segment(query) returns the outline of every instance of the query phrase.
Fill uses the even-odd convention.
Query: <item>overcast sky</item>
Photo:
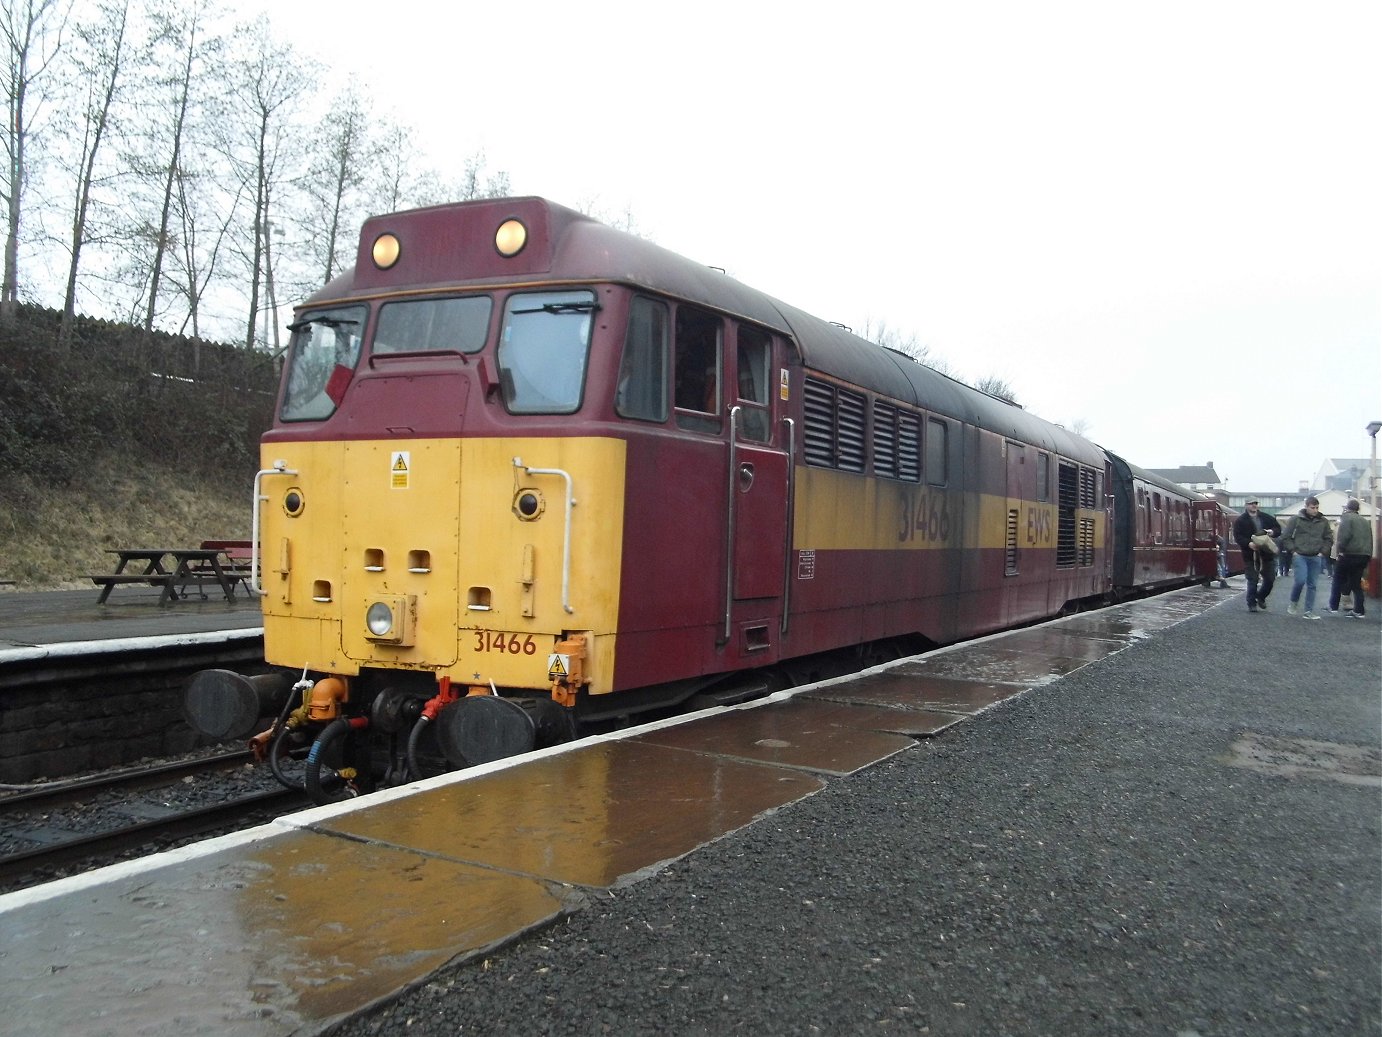
[[[1056,423],[1086,422],[1086,435],[1145,468],[1212,463],[1231,490],[1291,489],[1313,477],[1326,457],[1368,457],[1367,423],[1382,416],[1382,7],[1375,3],[1176,2],[917,3],[871,0],[827,4],[708,0],[686,5],[611,2],[436,5],[408,0],[303,0],[272,4],[271,24],[328,70],[354,73],[378,102],[418,128],[432,159],[457,165],[482,148],[491,170],[507,170],[514,192],[631,218],[645,237],[829,320],[913,334],[966,380],[1001,376],[1029,410]],[[247,14],[271,6],[240,0]]]

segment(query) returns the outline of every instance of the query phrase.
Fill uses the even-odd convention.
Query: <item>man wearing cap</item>
[[[1272,548],[1281,533],[1281,527],[1275,517],[1259,510],[1259,502],[1254,498],[1246,502],[1246,509],[1234,522],[1233,535],[1242,552],[1245,563],[1248,610],[1253,613],[1267,608],[1266,602],[1276,579],[1276,553]],[[1269,539],[1261,540],[1263,533]]]

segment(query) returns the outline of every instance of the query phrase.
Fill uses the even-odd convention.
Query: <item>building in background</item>
[[[1170,480],[1190,489],[1205,492],[1222,491],[1223,483],[1215,470],[1213,461],[1209,461],[1202,466],[1183,466],[1172,469],[1147,469],[1153,474]]]
[[[1366,458],[1327,458],[1310,484],[1310,489],[1315,492],[1336,490],[1351,494],[1361,500],[1368,496],[1370,487],[1369,476],[1370,459]]]
[[[1251,490],[1227,490],[1212,461],[1205,464],[1163,469],[1147,469],[1152,473],[1171,480],[1190,489],[1214,496],[1226,507],[1239,512],[1244,511],[1247,500],[1257,500],[1262,508],[1284,522],[1302,511],[1307,496],[1314,495],[1320,500],[1320,511],[1336,528],[1348,499],[1355,498],[1361,502],[1360,514],[1371,523],[1373,519],[1370,501],[1369,458],[1326,458],[1311,482],[1300,482],[1295,489]]]

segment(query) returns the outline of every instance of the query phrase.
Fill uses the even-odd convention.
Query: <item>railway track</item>
[[[89,870],[130,857],[168,849],[188,841],[241,828],[306,804],[305,795],[283,788],[261,771],[248,768],[249,753],[233,753],[122,770],[114,773],[13,792],[0,797],[0,892],[8,892],[60,877]]]

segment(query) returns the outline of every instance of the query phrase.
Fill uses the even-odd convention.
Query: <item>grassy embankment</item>
[[[270,353],[80,317],[64,341],[58,312],[23,304],[0,322],[0,580],[6,589],[94,588],[88,574],[111,572],[115,563],[105,550],[120,547],[194,547],[208,539],[249,539],[251,523],[250,500],[260,435],[268,425],[278,376]]]
[[[12,479],[0,494],[0,579],[17,583],[5,591],[94,588],[87,574],[113,571],[113,560],[103,552],[108,548],[144,546],[195,546],[205,539],[248,539],[251,532],[250,502],[253,471],[215,483],[203,476],[193,481],[168,468],[142,464],[132,457],[110,456],[91,459],[78,483],[64,486],[45,486],[41,480],[25,476]]]

